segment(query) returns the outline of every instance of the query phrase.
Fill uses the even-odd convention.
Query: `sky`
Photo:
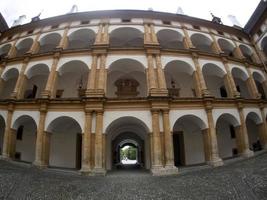
[[[151,8],[155,11],[160,11],[165,12],[176,13],[178,7],[181,7],[185,15],[187,15],[204,19],[211,20],[210,12],[222,19],[223,24],[233,26],[227,16],[230,14],[235,16],[242,26],[244,26],[254,11],[260,1],[261,0],[184,0],[114,0],[63,0],[0,0],[0,11],[8,23],[9,27],[14,23],[12,22],[21,15],[26,15],[26,19],[24,23],[28,23],[32,18],[42,12],[40,18],[42,19],[68,13],[75,3],[78,7],[78,12],[98,10],[127,9],[147,10]]]

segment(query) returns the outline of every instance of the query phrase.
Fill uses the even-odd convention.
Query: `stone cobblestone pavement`
[[[198,200],[205,199],[218,200],[223,199],[232,200],[262,200],[267,199],[267,152],[250,159],[241,161],[224,166],[212,169],[208,168],[180,174],[175,176],[153,177],[148,174],[143,172],[137,173],[112,173],[104,177],[87,177],[69,173],[58,172],[51,170],[40,170],[30,166],[20,165],[4,161],[0,161],[0,199],[19,199],[23,200],[34,199],[49,199],[54,200],[61,199],[65,200],[72,199],[76,200],[85,199],[95,199],[99,200],[110,199],[188,199],[194,199]]]

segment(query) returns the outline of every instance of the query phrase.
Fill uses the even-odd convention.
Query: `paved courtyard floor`
[[[140,174],[136,171],[111,172],[105,177],[87,177],[65,172],[59,172],[52,170],[39,170],[33,167],[8,162],[4,161],[0,161],[0,199],[49,199],[54,200],[61,199],[65,200],[72,199],[95,199],[99,200],[110,199],[176,199],[194,199],[198,200],[205,199],[209,199],[214,200],[219,199],[262,200],[267,199],[267,152],[253,158],[229,164],[225,166],[212,169],[208,168],[203,168],[196,171],[190,171],[175,176],[153,177],[141,169]]]

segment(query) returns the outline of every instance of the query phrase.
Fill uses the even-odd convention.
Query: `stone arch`
[[[116,156],[117,156],[117,148],[118,144],[126,140],[134,140],[139,146],[139,161],[140,166],[144,166],[146,169],[150,169],[151,164],[150,163],[150,138],[149,129],[143,121],[135,117],[129,116],[123,116],[125,117],[120,117],[110,123],[106,130],[106,135],[107,133],[106,139],[107,143],[106,144],[106,167],[108,170],[116,165],[118,160]]]
[[[39,53],[43,53],[47,52],[52,51],[59,45],[61,39],[61,35],[58,33],[51,33],[47,34],[41,38],[40,37],[39,44],[40,44]]]
[[[207,127],[204,121],[200,118],[195,115],[190,114],[186,114],[178,118],[175,123],[173,127],[173,136],[174,156],[175,166],[186,165],[190,165],[195,164],[204,163],[206,159],[205,158],[204,147],[205,143],[204,134],[202,134],[203,130],[205,130]]]
[[[115,29],[110,33],[109,37],[110,41],[110,47],[115,47],[113,48],[120,47],[143,47],[144,42],[144,38],[143,33],[139,30],[135,28],[131,27],[123,27]]]
[[[22,56],[30,50],[32,45],[33,45],[33,39],[31,38],[26,38],[22,40],[16,45],[16,56]]]
[[[242,44],[240,44],[239,47],[244,57],[250,61],[253,61],[252,56],[253,52],[251,48],[249,46]]]
[[[112,62],[108,70],[107,81],[107,96],[110,97],[128,98],[129,97],[143,97],[147,96],[146,72],[145,68],[138,60],[127,58],[123,58]]]
[[[2,58],[8,55],[10,48],[11,50],[12,44],[8,43],[9,44],[5,44],[1,46],[0,51],[0,57]]]
[[[247,113],[245,123],[246,121],[247,135],[248,133],[249,146],[251,150],[256,151],[261,150],[263,146],[262,146],[264,143],[264,137],[263,137],[261,132],[262,130],[262,120],[259,114],[253,111]]]
[[[4,136],[6,123],[5,124],[5,119],[0,113],[0,155],[2,155],[3,151]]]
[[[95,41],[95,33],[93,30],[86,28],[81,28],[79,29],[74,31],[68,35],[68,45],[67,49],[71,49],[86,48],[91,48]]]
[[[193,44],[198,50],[203,51],[209,52],[213,52],[212,47],[212,40],[210,38],[203,34],[197,33],[195,33],[190,36],[192,37],[190,37]]]
[[[222,113],[218,118],[216,122],[216,130],[218,146],[219,157],[224,158],[222,159],[233,157],[238,155],[242,153],[240,148],[239,150],[240,139],[241,140],[240,136],[237,131],[237,127],[241,126],[240,125],[239,120],[233,115],[229,113]]]
[[[234,57],[234,51],[235,47],[232,42],[231,42],[228,40],[221,38],[219,38],[218,41],[218,43],[222,51],[226,54],[231,57]]]
[[[163,30],[158,31],[156,35],[157,35],[158,41],[160,45],[162,48],[171,49],[182,49],[186,48],[184,46],[183,40],[184,42],[184,36],[179,32],[174,30],[168,29],[161,29]]]
[[[10,68],[2,74],[1,79],[2,77],[2,83],[0,89],[0,96],[2,99],[9,98],[15,87],[19,74],[19,72],[17,68]]]
[[[14,119],[13,118],[12,130],[14,133],[12,137],[11,138],[10,147],[11,153],[11,157],[17,159],[15,160],[20,160],[28,162],[33,162],[35,158],[35,147],[37,131],[37,125],[35,120],[32,116],[28,115],[21,115]]]
[[[225,82],[224,78],[226,74],[226,72],[220,68],[220,67],[215,64],[211,63],[207,63],[203,65],[202,70],[203,75],[208,89],[211,93],[214,96],[218,98],[225,97],[227,97],[229,92],[230,91],[226,92]]]
[[[165,65],[164,70],[165,75],[166,83],[169,93],[170,96],[177,97],[192,97],[196,96],[194,84],[193,74],[195,70],[190,64],[181,60],[172,60]]]
[[[89,74],[89,69],[87,64],[80,60],[74,60],[67,62],[62,65],[57,69],[58,73],[57,84],[56,83],[57,92],[59,96],[55,96],[59,98],[74,97],[82,97],[85,95],[85,91],[87,87],[87,83]],[[58,91],[60,91],[60,95],[59,93]]]
[[[261,41],[261,42],[260,46],[262,50],[266,57],[267,57],[267,36],[265,36]]]
[[[233,77],[235,82],[236,87],[238,92],[240,92],[241,97],[246,98],[251,98],[251,95],[248,89],[248,77],[249,79],[247,72],[246,72],[241,68],[237,67],[233,67],[231,71]]]
[[[25,72],[26,80],[24,94],[24,98],[37,98],[41,97],[41,93],[44,91],[49,74],[49,68],[46,64],[42,63],[41,63],[31,66],[31,68],[26,71]]]
[[[252,76],[254,80],[257,87],[258,91],[261,95],[262,100],[263,99],[266,99],[267,89],[264,82],[266,81],[263,75],[260,73],[256,71],[255,70],[252,74]]]
[[[47,127],[46,137],[49,142],[46,142],[46,150],[45,154],[47,155],[47,161],[46,161],[49,166],[80,169],[81,167],[81,162],[82,132],[82,128],[79,123],[75,118],[68,116],[59,116],[50,121]]]

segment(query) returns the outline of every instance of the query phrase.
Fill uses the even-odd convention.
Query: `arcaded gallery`
[[[227,26],[222,24],[219,18],[214,16],[212,21],[205,20],[184,15],[151,11],[116,10],[73,13],[45,19],[36,19],[29,23],[10,28],[2,32],[0,39],[0,151],[2,159],[30,163],[40,168],[61,168],[75,170],[87,175],[105,175],[108,171],[119,168],[122,161],[121,150],[127,145],[136,148],[136,165],[141,169],[147,169],[154,175],[178,174],[180,167],[199,165],[209,165],[215,167],[223,165],[225,160],[237,157],[250,157],[267,148],[267,76],[266,72],[267,56],[267,11],[260,16],[252,15],[245,28]]]

